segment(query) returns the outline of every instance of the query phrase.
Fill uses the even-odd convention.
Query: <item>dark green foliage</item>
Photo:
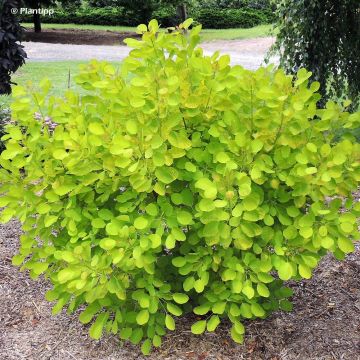
[[[11,9],[18,7],[18,2],[14,0],[0,0],[0,94],[11,94],[11,74],[15,72],[18,68],[24,64],[26,56],[23,46],[19,44],[19,40],[21,39],[22,29],[16,17],[11,13]]]
[[[61,5],[62,8],[72,10],[80,8],[82,4],[82,1],[80,0],[62,0],[60,5]],[[109,1],[98,1],[99,5],[98,5],[99,7],[110,6],[114,3],[116,3],[116,1],[113,2]],[[104,5],[100,3],[105,3],[108,2],[112,4],[110,5]]]
[[[353,110],[359,105],[360,85],[360,2],[356,0],[300,0],[295,2],[290,0],[285,0],[277,5],[276,15],[279,32],[277,39],[272,51],[280,54],[280,65],[289,73],[294,73],[301,67],[305,67],[313,73],[313,79],[319,81],[324,103],[329,98],[340,98],[345,95],[354,101]]]
[[[207,0],[201,2],[203,7],[218,8],[236,9],[243,8],[266,9],[268,9],[271,7],[270,0]]]
[[[57,10],[50,18],[50,16],[43,20],[43,22],[50,23],[59,23],[66,24],[70,23],[83,24],[106,25],[121,25],[132,26],[139,22],[135,19],[137,18],[126,17],[123,8],[101,8],[97,9],[87,9],[85,10],[81,9],[75,12],[71,12],[64,10]],[[20,19],[24,22],[30,22],[32,17],[28,15],[25,15]]]
[[[181,20],[176,8],[174,6],[168,5],[170,6],[164,6],[153,12],[152,17],[156,19],[158,19],[159,22],[162,27],[170,27],[175,26],[181,22]]]
[[[204,28],[248,28],[264,23],[271,23],[273,18],[271,12],[262,11],[251,9],[220,9],[206,8],[201,10],[199,16],[196,20],[202,24]]]
[[[42,21],[48,23],[61,23],[65,24],[69,23],[103,25],[114,25],[135,26],[140,22],[147,22],[152,18],[156,18],[162,27],[174,26],[180,22],[180,16],[176,2],[161,3],[161,6],[150,2],[144,4],[139,8],[126,6],[125,1],[116,0],[115,2],[124,5],[113,7],[88,8],[84,9],[80,8],[70,11],[65,8],[57,9],[53,15],[42,18]],[[239,9],[222,9],[209,7],[205,8],[201,8],[194,6],[188,6],[188,12],[197,22],[202,23],[204,28],[221,28],[244,27],[251,27],[263,23],[271,23],[273,20],[273,15],[269,9],[258,10],[249,8]],[[25,22],[32,22],[32,15],[22,15],[21,20]],[[102,2],[94,2],[94,4],[110,4],[111,0]]]
[[[117,6],[119,5],[117,0],[88,0],[87,3],[88,6],[91,7],[95,7],[93,8],[100,7],[108,7]]]

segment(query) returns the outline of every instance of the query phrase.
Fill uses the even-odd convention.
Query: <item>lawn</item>
[[[48,78],[53,83],[54,87],[52,94],[55,95],[61,95],[69,86],[72,88],[77,87],[74,81],[74,77],[78,72],[79,65],[87,61],[60,61],[58,62],[30,62],[21,67],[11,80],[20,85],[24,85],[32,83],[35,88],[42,78]],[[10,100],[10,96],[0,96],[0,106],[9,104]]]
[[[218,29],[204,29],[201,34],[202,41],[225,40],[235,40],[248,39],[262,37],[271,36],[272,25],[261,25],[251,28]]]
[[[204,29],[201,34],[202,41],[225,40],[246,39],[261,37],[270,36],[270,32],[272,28],[272,25],[260,25],[255,27],[243,29],[244,28],[222,29]],[[104,31],[108,30],[121,32],[128,31],[135,31],[136,27],[116,26],[90,25],[66,24],[41,24],[44,29],[50,28],[57,29],[101,30]],[[21,24],[26,28],[31,28],[33,24],[27,23]]]

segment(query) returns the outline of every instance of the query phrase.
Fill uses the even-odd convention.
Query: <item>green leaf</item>
[[[179,223],[179,224],[184,225],[188,225],[193,223],[193,219],[191,213],[190,213],[186,211],[181,211],[177,213],[177,219]]]
[[[148,27],[150,31],[155,32],[157,32],[159,28],[159,27],[158,23],[156,19],[152,19],[149,23]]]
[[[236,333],[241,335],[245,333],[245,329],[244,325],[240,322],[239,321],[235,321],[234,323],[234,327],[236,331]]]
[[[191,331],[192,333],[197,335],[201,334],[205,331],[206,327],[206,320],[202,320],[195,322],[191,327]]]
[[[87,308],[79,315],[79,319],[81,323],[85,324],[89,323],[98,311],[100,310],[101,306],[96,302],[87,306]]]
[[[203,315],[207,314],[210,310],[210,305],[206,304],[201,304],[203,305],[198,306],[193,309],[193,312],[198,315]]]
[[[243,208],[248,211],[252,211],[256,209],[259,205],[260,201],[259,197],[255,194],[251,194],[245,198],[242,203]]]
[[[135,219],[134,224],[135,228],[140,230],[145,229],[148,225],[148,220],[144,217],[139,217]]]
[[[162,343],[161,337],[158,335],[154,335],[153,340],[153,346],[156,347],[160,347]]]
[[[337,242],[338,246],[341,251],[345,253],[349,253],[353,252],[355,248],[353,242],[349,239],[344,237],[340,237]]]
[[[209,180],[210,179],[205,178],[201,178],[195,183],[195,187],[204,191],[204,197],[208,199],[213,199],[216,197],[217,193],[217,189],[214,183]]]
[[[216,315],[212,315],[210,319],[207,322],[207,331],[211,332],[215,331],[217,327],[220,323],[220,318]]]
[[[222,274],[221,276],[223,281],[235,280],[233,279],[235,279],[237,274],[236,271],[235,271],[231,269],[226,269]]]
[[[234,303],[232,303],[230,307],[230,315],[236,317],[240,316],[241,314],[240,308]]]
[[[105,250],[109,250],[113,249],[116,245],[116,240],[109,238],[103,238],[105,239],[101,239],[99,243],[100,247]]]
[[[292,303],[290,301],[286,300],[282,300],[281,302],[280,300],[280,308],[285,311],[290,312],[288,311],[292,311],[293,307]]]
[[[141,340],[142,339],[144,334],[143,335],[143,330],[141,328],[137,328],[133,330],[129,339],[134,344],[139,344]]]
[[[53,156],[55,159],[62,160],[66,158],[69,154],[63,149],[57,149],[53,151]]]
[[[176,257],[172,259],[172,263],[174,266],[179,268],[184,266],[186,263],[186,259],[183,257]]]
[[[89,334],[92,338],[97,340],[100,339],[101,335],[102,335],[103,329],[109,317],[109,313],[106,312],[104,313],[99,314],[96,320],[91,326],[89,330]]]
[[[175,147],[182,149],[186,149],[190,148],[192,144],[190,140],[187,138],[185,134],[173,132],[169,135],[168,139],[169,143]]]
[[[110,235],[114,236],[119,234],[119,229],[116,223],[111,222],[107,224],[106,225],[105,229],[107,234]]]
[[[88,128],[91,133],[95,135],[99,135],[99,136],[104,134],[105,133],[104,129],[100,123],[90,123]]]
[[[279,267],[278,270],[278,274],[280,279],[283,280],[289,280],[293,275],[293,270],[291,264],[287,262],[282,262]]]
[[[146,339],[143,343],[141,347],[141,350],[144,355],[149,355],[151,351],[151,345],[152,347],[151,341],[150,339]]]
[[[160,167],[162,168],[157,168],[155,171],[155,175],[161,182],[165,184],[169,184],[178,178],[178,173],[176,169],[169,167]]]
[[[334,241],[331,237],[327,236],[322,238],[321,239],[321,246],[325,248],[325,249],[329,249],[334,245]]]
[[[33,265],[32,270],[35,273],[33,274],[39,275],[46,271],[48,268],[49,264],[44,262],[38,262]]]
[[[265,314],[265,312],[261,305],[256,303],[252,303],[254,304],[251,304],[251,312],[257,317],[263,317]]]
[[[100,228],[104,228],[106,224],[105,223],[103,219],[100,218],[96,218],[91,221],[91,225],[95,228],[100,229]]]
[[[242,280],[238,279],[234,279],[232,282],[232,291],[237,294],[240,294],[243,288],[243,284]]]
[[[242,288],[242,293],[243,293],[250,299],[254,298],[255,292],[252,286],[247,285]]]
[[[311,270],[308,266],[300,264],[298,267],[299,272],[300,276],[301,276],[306,279],[310,279],[312,275]]]
[[[147,323],[149,320],[149,311],[147,309],[143,309],[138,313],[136,317],[136,321],[139,325],[143,325]]]
[[[173,296],[174,301],[179,304],[185,304],[189,299],[188,295],[181,293],[174,293]]]
[[[147,26],[145,24],[141,24],[137,26],[137,33],[141,34],[142,33],[147,31]]]
[[[47,215],[44,220],[44,223],[45,227],[49,227],[53,224],[58,220],[58,217],[54,215]]]
[[[172,314],[176,316],[180,316],[182,315],[182,311],[179,307],[172,303],[170,303],[168,302],[166,306],[167,306],[167,310]]]
[[[193,19],[191,18],[186,19],[183,23],[182,26],[184,29],[188,29],[193,22]]]
[[[132,328],[123,328],[122,330],[121,328],[120,334],[120,338],[124,340],[128,340],[132,334]]]
[[[348,234],[350,234],[353,230],[354,228],[354,224],[352,223],[346,222],[342,222],[340,225],[341,230]]]
[[[262,149],[263,145],[263,142],[261,140],[257,139],[256,139],[251,142],[251,149],[253,153],[257,153],[258,152]]]
[[[225,300],[224,302],[219,302],[215,303],[212,307],[212,312],[215,314],[220,314],[220,315],[224,313],[226,305],[226,304]]]
[[[25,260],[25,256],[19,254],[12,257],[12,265],[16,266],[20,266],[24,261]]]
[[[126,129],[129,134],[134,135],[138,132],[138,128],[136,122],[133,120],[128,120],[125,125]]]
[[[176,240],[173,235],[170,234],[166,239],[165,244],[165,245],[167,249],[173,249],[175,247],[176,241]]]
[[[257,291],[260,296],[265,297],[266,297],[266,298],[270,296],[270,292],[268,288],[265,284],[261,283],[260,282],[257,286]]]
[[[217,161],[217,162],[225,164],[229,161],[230,161],[230,159],[228,155],[224,152],[220,152],[218,153],[217,153],[215,157]]]
[[[195,281],[194,277],[191,276],[191,277],[186,278],[183,284],[183,289],[187,292],[189,291],[194,287]]]
[[[147,213],[151,216],[155,216],[154,217],[158,215],[158,208],[155,203],[151,203],[147,205],[145,209]]]
[[[243,335],[238,333],[235,328],[235,327],[234,325],[231,329],[230,333],[233,340],[237,343],[242,344],[244,340],[244,339]]]
[[[167,314],[165,317],[165,324],[166,328],[172,331],[176,330],[175,329],[175,322],[173,318],[169,315]]]

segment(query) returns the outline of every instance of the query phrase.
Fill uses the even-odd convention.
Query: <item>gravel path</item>
[[[91,45],[52,44],[48,43],[32,42],[24,42],[25,50],[28,55],[29,61],[51,61],[82,60],[87,61],[94,58],[101,60],[116,61],[122,60],[129,53],[129,48],[125,46]],[[270,37],[245,40],[236,40],[208,42],[201,44],[206,54],[211,54],[217,50],[230,55],[233,64],[239,64],[250,69],[255,69],[260,66],[268,49],[275,39]]]

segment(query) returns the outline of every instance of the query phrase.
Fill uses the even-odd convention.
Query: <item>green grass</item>
[[[259,37],[269,36],[272,25],[261,25],[251,28],[243,29],[239,28],[227,29],[204,29],[201,34],[202,41],[224,40],[247,39]],[[124,31],[135,31],[136,27],[116,26],[90,25],[64,24],[42,24],[44,29],[52,28],[57,29],[66,29],[101,30],[107,30],[123,32]],[[23,26],[27,28],[31,28],[32,24],[28,23],[24,23]]]
[[[77,86],[74,81],[74,77],[78,72],[79,65],[83,63],[87,63],[87,61],[60,61],[58,62],[30,62],[26,64],[17,71],[12,80],[19,85],[25,85],[31,82],[35,89],[43,78],[49,78],[54,87],[51,93],[53,95],[59,96],[63,94],[68,87],[69,83],[68,79],[70,70],[70,88],[76,88]],[[11,96],[0,96],[0,106],[8,106],[11,100]]]
[[[260,37],[270,36],[270,30],[272,29],[272,25],[261,25],[251,28],[244,29],[240,28],[228,29],[204,29],[201,34],[202,41],[227,40],[233,40],[248,39]]]

